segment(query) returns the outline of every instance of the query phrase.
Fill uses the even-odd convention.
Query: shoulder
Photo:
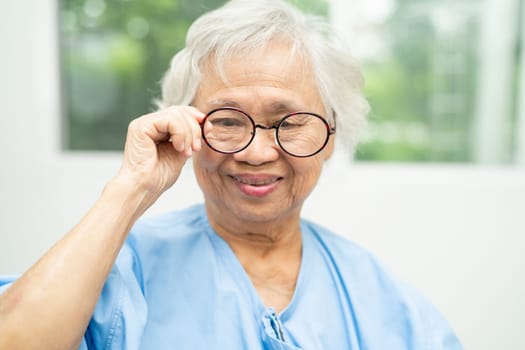
[[[392,302],[397,302],[409,304],[429,304],[421,294],[409,284],[400,278],[393,272],[378,258],[370,251],[356,243],[335,233],[327,228],[305,220],[305,224],[313,240],[317,250],[322,254],[328,257],[331,264],[337,271],[337,273],[341,280],[351,291],[353,295],[365,298],[377,298],[386,299]]]
[[[344,292],[348,299],[348,304],[357,321],[365,329],[367,324],[371,329],[386,328],[382,330],[382,334],[396,334],[405,339],[411,339],[418,349],[461,349],[460,343],[446,320],[427,298],[409,284],[399,278],[375,256],[371,252],[355,243],[317,224],[303,220],[303,227],[313,240],[316,249],[324,257],[337,280],[336,282]]]
[[[170,238],[174,236],[182,236],[186,234],[189,234],[202,227],[206,222],[206,215],[204,207],[201,203],[182,210],[168,212],[157,216],[139,219],[130,232],[130,237],[134,237],[146,235],[154,238],[163,239]]]
[[[165,266],[182,266],[190,251],[199,251],[199,249],[188,249],[200,243],[201,249],[207,241],[207,221],[203,205],[196,205],[183,210],[170,212],[154,217],[140,219],[133,227],[125,243],[120,251],[114,266],[106,282],[106,288],[111,299],[118,300],[118,293],[133,291],[132,299],[140,299],[142,294],[146,292],[148,281],[151,282],[151,277],[172,271]],[[110,290],[117,291],[109,293]]]
[[[156,216],[147,218],[143,218],[136,222],[131,230],[125,245],[126,246],[140,255],[148,255],[151,259],[166,249],[187,244],[191,244],[194,240],[202,238],[202,233],[207,231],[209,226],[203,204],[199,204],[179,211],[172,211]]]
[[[191,257],[198,259],[199,257],[192,257],[208,251],[210,245],[208,233],[210,229],[204,206],[200,203],[183,210],[169,212],[153,217],[141,219],[134,225],[117,261],[117,266],[122,269],[131,270],[139,280],[151,274],[158,274],[159,267],[165,270],[164,265],[168,263],[182,265]]]
[[[400,296],[408,286],[407,284],[397,278],[384,264],[368,250],[352,241],[335,233],[327,228],[307,220],[303,220],[303,226],[305,234],[308,235],[315,248],[315,252],[325,257],[324,260],[329,262],[330,267],[337,271],[337,275],[345,286],[351,286],[353,295],[362,293],[369,296],[371,291],[375,291],[376,297],[390,297],[394,295]]]
[[[370,251],[349,239],[342,236],[323,226],[308,220],[302,219],[302,225],[305,235],[309,235],[317,249],[322,251],[322,253],[329,255],[334,263],[347,265],[349,263],[355,266],[358,266],[360,270],[369,269],[377,270],[378,273],[388,273],[379,261]]]
[[[201,233],[206,232],[207,223],[204,207],[200,204],[183,210],[170,212],[154,217],[141,219],[134,225],[126,242],[120,252],[116,262],[107,279],[86,333],[85,341],[87,345],[98,344],[105,349],[109,343],[115,348],[136,348],[141,340],[141,336],[147,321],[148,309],[146,294],[152,294],[153,288],[161,288],[166,286],[166,281],[171,281],[173,276],[166,276],[175,273],[174,268],[178,266],[186,266],[180,262],[188,257],[188,249],[193,241],[206,239],[207,235]]]

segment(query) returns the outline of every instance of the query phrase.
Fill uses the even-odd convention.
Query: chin
[[[274,203],[270,205],[261,203],[242,203],[231,205],[223,202],[224,210],[238,220],[249,223],[260,224],[266,223],[270,224],[289,220],[293,218],[299,218],[300,214],[300,207],[276,207]],[[226,217],[223,213],[222,217]],[[220,212],[222,215],[222,210]]]

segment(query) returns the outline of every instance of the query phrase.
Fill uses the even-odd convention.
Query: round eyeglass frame
[[[288,155],[299,158],[305,158],[313,156],[322,151],[326,146],[331,135],[335,134],[336,130],[335,119],[334,117],[334,125],[332,128],[329,124],[322,116],[312,112],[306,112],[300,111],[287,114],[280,119],[275,125],[269,126],[258,124],[256,124],[252,117],[247,113],[240,109],[233,107],[222,107],[213,109],[207,113],[200,124],[202,137],[207,145],[216,152],[224,154],[232,154],[240,152],[246,149],[252,142],[255,136],[257,127],[266,130],[275,129],[274,139],[281,149]],[[204,130],[204,126],[208,118],[213,114],[219,111],[223,111],[224,110],[228,110],[240,113],[247,117],[252,126],[251,136],[248,142],[244,146],[237,150],[231,151],[223,151],[216,148],[211,145],[206,138]],[[285,120],[291,117],[300,114],[306,114],[320,119],[326,127],[326,137],[322,145],[314,152],[304,155],[297,155],[286,150],[281,143],[279,139],[279,129]]]

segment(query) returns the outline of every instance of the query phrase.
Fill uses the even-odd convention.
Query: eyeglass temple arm
[[[337,126],[337,120],[336,113],[332,108],[333,126],[330,126],[329,130],[330,134],[334,134],[336,132]]]

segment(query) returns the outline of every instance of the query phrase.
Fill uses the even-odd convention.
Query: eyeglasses
[[[306,112],[295,112],[286,115],[273,126],[267,126],[258,124],[246,113],[239,109],[231,107],[222,107],[210,111],[205,117],[201,125],[203,139],[209,147],[220,153],[229,154],[240,152],[248,147],[255,137],[256,127],[266,130],[275,129],[275,141],[283,151],[292,156],[301,158],[313,156],[321,151],[327,145],[330,135],[335,134],[335,126],[331,127],[323,117],[314,113]]]

